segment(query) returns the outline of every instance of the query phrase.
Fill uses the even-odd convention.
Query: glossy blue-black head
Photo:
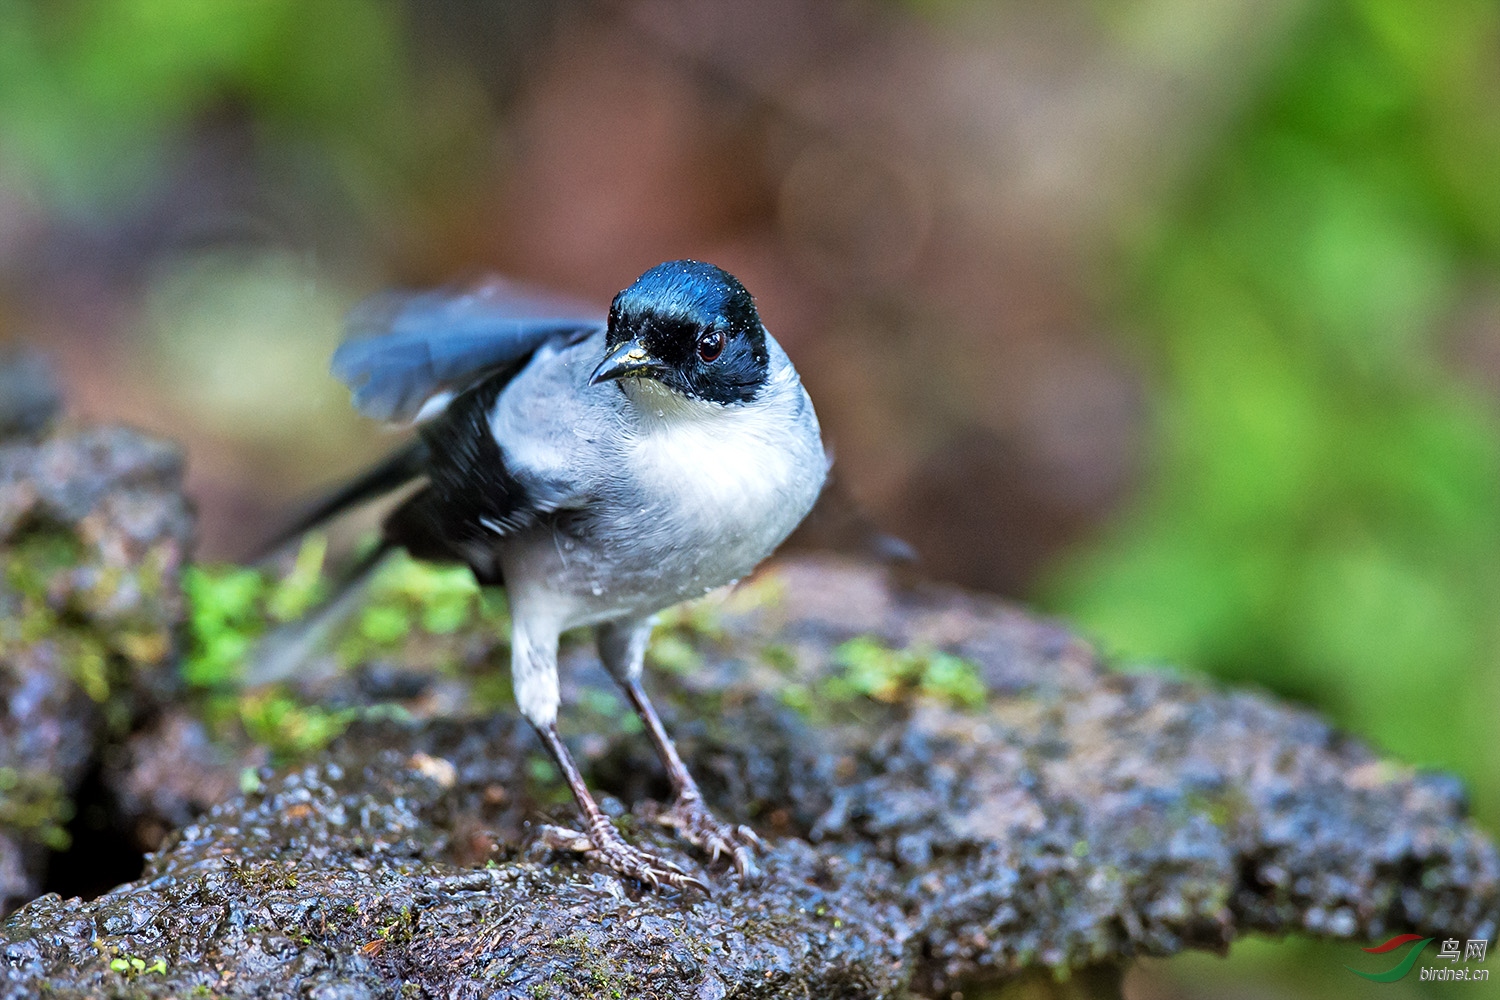
[[[648,377],[687,397],[724,404],[749,402],[766,382],[769,358],[764,330],[750,294],[736,278],[715,265],[681,259],[654,266],[614,298],[609,315],[606,357],[593,374],[592,382],[633,377]]]

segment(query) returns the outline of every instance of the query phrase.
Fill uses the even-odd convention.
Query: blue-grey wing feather
[[[380,420],[412,420],[430,398],[445,391],[461,389],[480,375],[522,360],[551,338],[599,329],[603,324],[599,311],[553,296],[543,295],[508,282],[493,281],[471,292],[385,293],[364,302],[349,315],[348,337],[332,356],[332,373],[352,390],[354,404],[361,413]]]

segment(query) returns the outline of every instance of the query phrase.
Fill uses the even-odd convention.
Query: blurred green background
[[[1462,774],[1483,824],[1500,824],[1500,4],[1475,0],[1012,0],[516,3],[482,5],[450,0],[0,0],[0,337],[47,349],[78,411],[167,431],[188,441],[207,554],[243,554],[294,498],[385,447],[324,372],[344,308],[370,290],[503,272],[602,302],[656,261],[689,255],[718,261],[744,279],[814,391],[845,485],[879,523],[917,545],[931,574],[1037,603],[1073,619],[1126,668],[1172,664],[1306,701],[1398,757]],[[1339,968],[1355,948],[1249,942],[1227,958],[1145,964],[1126,984],[1134,997],[1353,996],[1365,985]]]

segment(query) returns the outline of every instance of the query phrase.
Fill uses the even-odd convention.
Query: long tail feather
[[[329,597],[299,620],[283,625],[266,634],[250,653],[244,675],[243,685],[252,688],[287,680],[294,676],[307,680],[321,679],[311,675],[306,668],[317,653],[324,649],[332,637],[360,608],[376,570],[396,546],[383,542],[345,571],[335,583]]]
[[[276,534],[256,550],[248,562],[257,563],[278,552],[291,541],[345,511],[397,489],[423,474],[426,460],[426,446],[419,438],[406,444],[328,495],[310,503]]]

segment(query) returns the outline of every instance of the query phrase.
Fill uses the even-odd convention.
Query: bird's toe
[[[635,879],[656,889],[666,887],[679,889],[693,888],[711,896],[711,890],[706,884],[672,862],[662,859],[620,840],[599,848],[597,852],[597,859],[622,875]]]
[[[713,815],[700,798],[695,796],[684,796],[678,798],[669,809],[657,816],[657,822],[673,829],[695,846],[708,853],[712,862],[728,855],[739,875],[747,877],[757,873],[753,860],[753,851],[764,846],[760,838],[746,826],[726,824]]]
[[[675,889],[694,888],[708,895],[712,894],[708,886],[676,864],[640,849],[628,843],[610,823],[590,824],[588,834],[549,824],[540,829],[540,840],[548,849],[572,853],[581,853],[626,877],[634,879],[655,889],[666,887]]]

